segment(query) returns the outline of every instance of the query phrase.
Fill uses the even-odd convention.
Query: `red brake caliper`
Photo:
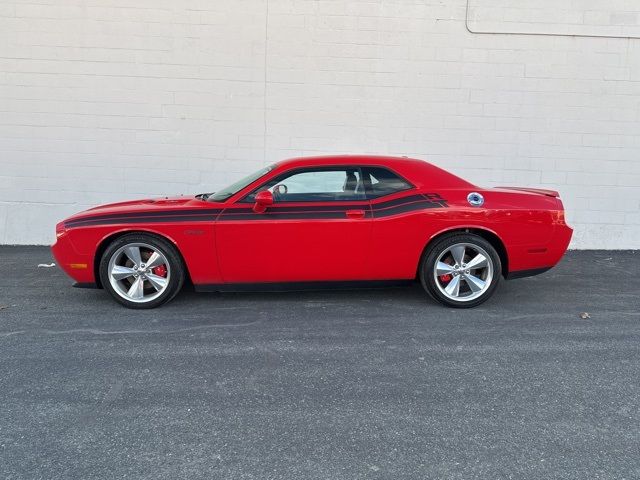
[[[167,275],[167,269],[165,265],[161,265],[152,269],[152,272],[156,275],[162,277],[166,277]]]
[[[451,278],[453,278],[451,274],[443,274],[445,275],[441,275],[438,277],[441,282],[446,283],[447,283],[453,279]],[[448,265],[448,262],[444,262],[447,263]]]
[[[449,274],[447,274],[439,276],[439,279],[444,283],[445,283],[449,282],[452,278],[453,277]]]

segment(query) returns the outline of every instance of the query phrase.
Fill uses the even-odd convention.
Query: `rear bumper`
[[[573,231],[567,224],[562,223],[556,225],[551,240],[545,246],[524,246],[512,249],[510,252],[509,263],[510,268],[508,274],[504,277],[507,279],[514,279],[527,277],[541,274],[551,269],[561,260],[567,249],[572,237]]]
[[[545,267],[525,270],[513,271],[508,273],[505,278],[508,280],[523,278],[534,276],[544,273],[553,268],[552,266],[550,267]]]
[[[556,225],[554,235],[548,246],[549,257],[551,261],[549,265],[555,266],[562,258],[566,252],[570,243],[574,230],[564,223]]]

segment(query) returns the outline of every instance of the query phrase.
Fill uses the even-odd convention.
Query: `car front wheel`
[[[427,252],[422,261],[420,272],[421,283],[426,291],[435,299],[445,305],[458,308],[469,308],[474,307],[486,301],[493,295],[500,281],[502,269],[500,258],[495,248],[486,240],[478,235],[470,234],[453,234],[437,241]]]
[[[165,240],[151,235],[139,234],[129,234],[117,239],[108,246],[101,259],[100,266],[100,277],[102,285],[113,297],[117,301],[126,307],[134,309],[147,309],[159,306],[173,299],[183,286],[185,274],[182,260],[173,246]]]

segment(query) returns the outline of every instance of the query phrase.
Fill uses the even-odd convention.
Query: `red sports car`
[[[487,300],[495,291],[502,277],[509,279],[542,273],[557,264],[566,250],[573,232],[565,222],[563,205],[556,191],[512,187],[483,189],[424,161],[406,158],[367,156],[329,156],[286,160],[264,168],[215,193],[186,197],[139,200],[101,206],[75,215],[56,225],[57,243],[51,248],[61,268],[77,282],[75,286],[104,288],[122,305],[132,308],[153,308],[171,300],[188,280],[199,291],[288,290],[325,285],[366,285],[419,280],[433,298],[451,307],[473,307]]]

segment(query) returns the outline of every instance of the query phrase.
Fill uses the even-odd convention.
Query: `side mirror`
[[[267,190],[265,190],[257,193],[255,197],[255,203],[252,210],[256,213],[264,213],[268,207],[274,203],[273,196],[271,192]]]

